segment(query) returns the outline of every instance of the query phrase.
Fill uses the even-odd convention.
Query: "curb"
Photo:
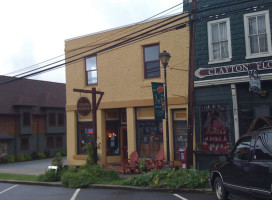
[[[103,189],[116,189],[129,190],[144,191],[148,191],[167,192],[194,192],[201,193],[212,192],[212,190],[210,189],[186,189],[188,188],[180,189],[174,189],[162,188],[142,187],[131,186],[113,185],[93,184],[88,187],[88,188]],[[28,181],[10,180],[6,180],[0,179],[0,183],[20,184],[29,185],[49,186],[54,187],[65,187],[60,183],[62,182],[38,182]]]
[[[32,185],[48,186],[60,187],[64,186],[59,182],[40,182],[28,181],[12,180],[8,180],[0,179],[0,183],[4,183],[17,184]]]

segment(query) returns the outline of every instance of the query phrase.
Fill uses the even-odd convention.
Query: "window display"
[[[157,152],[162,149],[163,149],[163,135],[162,120],[137,120],[137,150],[140,157],[156,157]]]
[[[106,130],[107,148],[107,156],[115,155],[119,155],[120,154],[119,141],[119,121],[107,121],[106,124]]]
[[[174,120],[173,122],[174,144],[175,156],[175,160],[179,159],[178,158],[178,150],[186,149],[187,147],[187,121],[183,120]]]
[[[230,130],[229,114],[227,109],[227,105],[225,104],[213,104],[211,105],[207,105],[201,106],[200,110],[201,128],[201,133],[202,149],[203,151],[220,152],[227,152],[230,140],[229,130]]]
[[[90,142],[93,141],[93,123],[91,122],[79,122],[78,125],[78,154],[87,154],[87,151],[85,145]]]

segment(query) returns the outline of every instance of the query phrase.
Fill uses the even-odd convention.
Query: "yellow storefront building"
[[[80,165],[85,164],[87,155],[84,147],[92,138],[93,118],[91,113],[86,116],[79,114],[77,110],[77,102],[82,97],[86,97],[91,101],[93,96],[89,93],[74,92],[76,90],[89,90],[93,88],[104,93],[103,97],[97,111],[97,142],[101,147],[98,151],[98,164],[118,163],[129,156],[131,152],[136,151],[140,158],[154,158],[159,150],[163,148],[165,157],[167,153],[166,136],[166,125],[165,120],[155,120],[154,114],[151,82],[164,82],[164,75],[163,68],[159,60],[159,53],[165,50],[171,54],[171,58],[167,70],[169,126],[169,153],[171,161],[178,161],[177,152],[179,148],[185,148],[187,144],[188,76],[189,50],[189,38],[188,17],[184,14],[180,14],[110,30],[69,39],[65,41],[66,70],[66,105],[67,127],[67,165]]]

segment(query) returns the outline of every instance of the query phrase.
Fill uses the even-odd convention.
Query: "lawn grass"
[[[26,175],[12,174],[0,173],[0,179],[9,180],[13,180],[28,181],[37,181],[37,177],[39,176],[31,175]]]

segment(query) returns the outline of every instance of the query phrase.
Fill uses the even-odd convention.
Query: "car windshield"
[[[242,160],[247,160],[249,159],[248,155],[249,156],[248,152],[249,152],[251,140],[251,137],[246,137],[248,138],[243,138],[238,144],[234,150],[232,156],[234,161],[235,160],[237,161]]]

